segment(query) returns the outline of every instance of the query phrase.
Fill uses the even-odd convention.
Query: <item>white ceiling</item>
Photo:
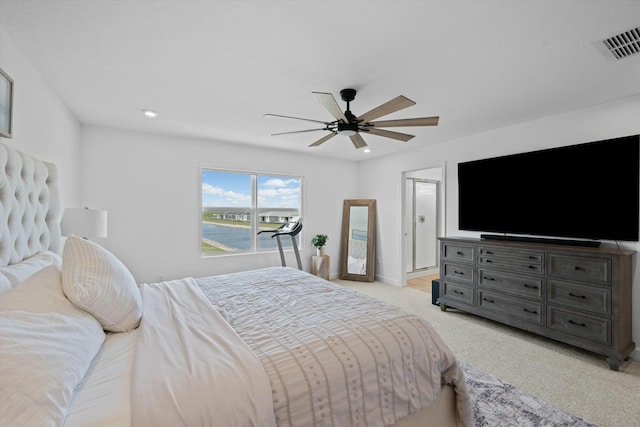
[[[640,25],[640,1],[608,0],[398,1],[248,1],[0,0],[0,25],[83,123],[257,145],[355,160],[406,150],[576,109],[640,93],[640,62],[637,57],[612,62],[594,47],[594,42]],[[317,148],[306,147],[325,133],[319,132],[272,137],[271,133],[314,128],[314,123],[262,116],[266,112],[327,121],[334,120],[310,93],[314,91],[332,92],[342,107],[339,91],[347,86],[359,90],[350,108],[357,116],[401,94],[418,104],[383,118],[389,119],[440,115],[438,127],[389,129],[417,135],[408,143],[370,135],[364,136],[372,151],[369,155],[355,149],[348,138],[339,135]],[[144,107],[161,112],[157,119],[147,119],[139,112]]]

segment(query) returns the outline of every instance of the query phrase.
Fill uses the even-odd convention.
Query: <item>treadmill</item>
[[[281,260],[282,266],[287,267],[281,242],[281,236],[290,236],[297,261],[298,269],[302,271],[302,266],[298,248],[297,246],[296,237],[302,229],[302,217],[293,217],[290,221],[278,228],[273,230],[264,230],[257,233],[258,235],[264,233],[272,233],[271,238],[276,238]]]

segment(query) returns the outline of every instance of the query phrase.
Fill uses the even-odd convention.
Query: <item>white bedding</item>
[[[65,419],[65,427],[228,426],[283,426],[365,425],[373,427],[393,424],[404,417],[432,404],[446,383],[455,389],[458,418],[463,426],[473,426],[473,416],[463,375],[450,351],[427,322],[383,302],[367,297],[298,270],[279,267],[198,279],[186,279],[141,286],[144,315],[139,328],[133,332],[110,333],[99,351],[91,337],[87,343],[95,346],[95,352],[78,341],[70,347],[76,356],[82,352],[90,356],[85,365],[54,367],[61,379],[68,369],[75,377],[64,381],[65,398],[44,417],[55,421],[53,427]],[[73,307],[63,296],[59,269],[52,265],[0,298],[0,306],[9,306],[13,312],[26,304],[33,309],[49,311],[49,305]],[[54,330],[47,348],[65,350],[71,341],[56,338],[65,336],[63,329]],[[38,331],[42,324],[31,315],[29,321]],[[48,323],[60,316],[53,314],[42,317]],[[5,328],[14,326],[8,316],[2,323]],[[31,289],[37,289],[40,303],[36,304]],[[13,385],[0,402],[9,401]],[[20,357],[11,357],[17,368],[21,366]],[[96,320],[91,318],[99,333],[103,333]],[[44,341],[38,339],[38,348],[42,348]],[[47,361],[67,361],[64,357]],[[28,354],[39,355],[33,348]],[[17,320],[22,314],[11,314]]]
[[[383,302],[346,289],[340,286],[295,269],[278,267],[197,279],[205,294],[217,309],[260,359],[271,383],[276,420],[279,426],[349,426],[354,425],[379,426],[390,425],[406,416],[432,404],[445,384],[452,385],[456,392],[457,411],[462,425],[474,426],[470,400],[464,376],[453,355],[434,329],[425,320]]]
[[[366,275],[366,259],[359,259],[349,256],[347,264],[347,273],[349,274]]]
[[[30,277],[23,283],[0,296],[0,424],[4,427],[17,426],[60,426],[65,418],[76,387],[81,381],[104,341],[105,335],[97,320],[68,301],[63,294],[59,269],[55,266],[48,266]]]
[[[459,425],[470,426],[474,423],[464,377],[450,351],[431,327],[421,319],[380,301],[361,295],[297,270],[280,267],[198,279],[198,287],[189,279],[141,286],[144,316],[140,326],[135,332],[110,334],[77,393],[65,427],[98,426],[258,426],[391,425],[409,414],[431,405],[445,383],[455,387]]]
[[[138,331],[132,378],[132,422],[135,427],[223,426],[250,427],[275,427],[269,381],[260,362],[249,348],[206,299],[192,278],[141,286],[144,315]]]
[[[100,351],[96,356],[83,380],[76,388],[75,396],[66,420],[65,427],[128,427],[131,423],[130,393],[131,375],[137,330],[129,332],[107,334],[105,341]]]

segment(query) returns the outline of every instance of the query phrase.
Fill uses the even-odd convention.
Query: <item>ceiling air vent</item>
[[[640,53],[640,27],[631,29],[610,37],[601,42],[609,53],[608,55],[612,55],[614,60],[620,60]]]

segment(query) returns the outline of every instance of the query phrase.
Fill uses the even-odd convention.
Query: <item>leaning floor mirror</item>
[[[345,280],[366,281],[373,282],[375,278],[376,209],[376,199],[358,199],[356,200],[344,200],[343,207],[340,267],[340,278]]]

